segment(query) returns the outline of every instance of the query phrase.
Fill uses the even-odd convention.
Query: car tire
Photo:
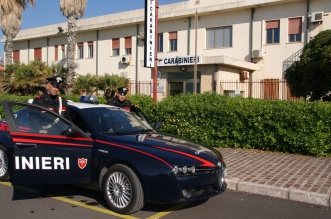
[[[139,211],[144,205],[144,196],[142,186],[139,179],[135,173],[128,167],[124,165],[120,164],[115,165],[110,167],[107,171],[103,178],[102,185],[102,192],[107,203],[109,208],[113,211],[118,213],[125,214],[130,214]]]
[[[0,145],[0,181],[8,181],[10,176],[9,173],[9,162],[7,150],[4,146]]]

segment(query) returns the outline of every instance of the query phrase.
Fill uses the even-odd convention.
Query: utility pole
[[[198,26],[197,28],[198,24],[198,14],[196,9],[195,18],[195,55],[194,72],[194,94],[197,94],[197,34]]]
[[[157,77],[158,69],[157,67],[158,61],[157,57],[158,47],[158,0],[145,0],[145,23],[144,27],[145,31],[144,54],[144,67],[150,68],[154,70],[150,72],[152,73],[153,71],[153,99],[155,103],[157,100]]]
[[[158,55],[157,57],[158,51],[158,11],[159,7],[158,4],[158,0],[155,0],[155,45],[154,43],[155,58],[154,63],[155,61],[153,72],[153,101],[156,102],[157,100],[157,83],[158,65]]]

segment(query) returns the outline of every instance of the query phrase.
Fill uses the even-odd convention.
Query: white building
[[[194,92],[195,82],[197,92],[214,91],[220,93],[235,94],[262,98],[274,97],[282,99],[288,99],[286,87],[278,86],[279,82],[283,80],[284,70],[295,61],[303,48],[309,41],[321,31],[331,29],[331,0],[191,0],[183,2],[160,6],[158,13],[159,17],[158,28],[159,36],[158,55],[158,100],[170,95],[185,92]],[[131,93],[141,93],[152,95],[153,70],[144,66],[144,9],[129,11],[86,19],[78,20],[76,54],[77,74],[84,75],[88,73],[100,76],[106,74],[116,74],[129,78],[132,83]],[[67,22],[21,31],[14,40],[14,47],[13,60],[27,63],[35,59],[40,59],[51,65],[56,62],[65,65]],[[259,88],[254,88],[255,82],[259,82]],[[199,58],[196,64],[194,57]]]

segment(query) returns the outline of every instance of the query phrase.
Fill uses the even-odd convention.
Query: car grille
[[[215,168],[207,167],[196,167],[195,170],[196,170],[196,174],[209,174],[214,172],[215,170]]]

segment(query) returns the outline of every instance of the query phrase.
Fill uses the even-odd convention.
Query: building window
[[[289,42],[301,42],[302,40],[302,18],[300,17],[298,18],[290,18],[288,23],[289,27]]]
[[[230,26],[226,26],[228,27],[211,28],[207,29],[207,49],[217,48],[232,47],[232,27]]]
[[[81,42],[79,43],[77,43],[77,59],[83,59],[84,57],[84,52],[83,43]]]
[[[58,46],[56,46],[58,45],[54,46],[55,56],[55,61],[58,61]]]
[[[163,33],[159,33],[158,36],[158,48],[157,46],[158,50],[157,51],[159,52],[163,52]]]
[[[112,39],[112,55],[115,56],[119,56],[119,45],[120,43],[119,38],[114,38],[116,39]]]
[[[40,48],[34,48],[34,60],[41,60],[42,58],[42,49]]]
[[[126,55],[130,55],[132,52],[132,37],[125,37],[125,53]]]
[[[177,32],[169,32],[169,50],[172,51],[177,51]]]
[[[89,41],[88,44],[88,58],[93,58],[94,49],[93,48],[93,41]]]
[[[271,21],[266,21],[266,40],[267,44],[272,44],[281,42],[280,41],[280,29],[279,20],[273,20]]]
[[[20,51],[18,50],[14,50],[13,53],[13,62],[20,62]]]
[[[61,58],[64,59],[65,59],[65,45],[61,45]]]

